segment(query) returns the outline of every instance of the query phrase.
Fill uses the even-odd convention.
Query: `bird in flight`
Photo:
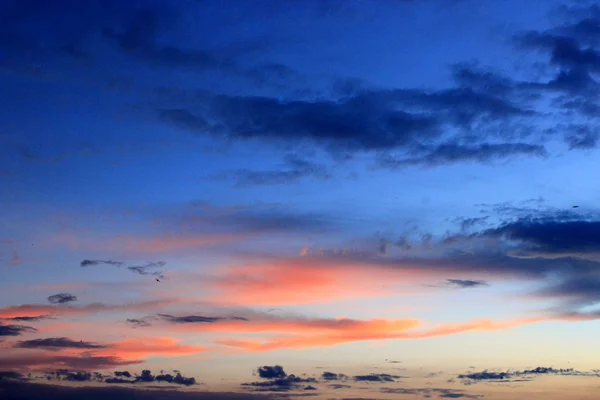
[[[156,280],[157,282],[161,282],[157,277]]]
[[[574,205],[574,206],[571,207],[573,208],[579,208],[579,206],[578,205]]]

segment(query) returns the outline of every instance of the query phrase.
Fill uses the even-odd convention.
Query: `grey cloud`
[[[455,398],[474,399],[478,399],[484,397],[484,395],[480,395],[470,394],[462,390],[458,390],[438,388],[383,388],[379,390],[381,393],[402,395],[421,396],[428,398],[432,396],[433,394],[437,394],[439,398]]]
[[[138,266],[128,266],[127,269],[140,275],[149,275],[151,274],[155,276],[163,277],[161,271],[152,271],[156,269],[164,267],[167,263],[163,261],[157,262],[147,262],[146,264]]]
[[[8,318],[1,318],[1,319],[13,321],[24,322],[37,322],[43,320],[53,318],[49,315],[41,315],[39,316],[19,316]]]
[[[63,304],[72,302],[77,301],[77,297],[71,294],[65,293],[59,293],[48,297],[48,301],[53,304]]]
[[[327,381],[336,380],[345,380],[349,378],[346,375],[342,374],[334,373],[326,371],[324,372],[323,372],[321,376],[322,378],[323,379]]]
[[[424,148],[418,152],[423,154],[400,158],[389,155],[381,157],[377,163],[382,167],[390,169],[394,169],[417,165],[437,166],[445,164],[468,161],[473,161],[484,163],[499,159],[504,159],[511,156],[526,155],[542,157],[548,156],[544,146],[524,143],[500,143],[498,144],[486,143],[474,145],[449,143],[438,145],[434,147]]]
[[[313,162],[293,156],[286,158],[279,169],[265,170],[257,170],[239,169],[219,174],[212,178],[220,180],[224,178],[231,179],[235,182],[235,186],[240,188],[264,185],[279,185],[295,183],[306,178],[311,178],[319,180],[328,180],[331,176],[327,167],[323,164]]]
[[[471,382],[471,383],[479,381],[501,382],[508,381],[527,381],[538,375],[572,376],[600,376],[595,372],[582,372],[572,368],[564,369],[558,369],[551,367],[537,367],[533,369],[518,370],[503,372],[493,372],[485,370],[481,372],[476,372],[458,375],[458,378],[468,383]]]
[[[176,324],[197,323],[213,323],[221,321],[231,320],[244,321],[248,321],[248,319],[244,317],[233,316],[221,317],[210,317],[197,315],[174,316],[166,314],[158,314],[158,317],[168,322]]]
[[[165,320],[169,322],[178,324],[187,323],[212,323],[220,321],[225,318],[219,317],[208,317],[195,315],[185,316],[175,316],[164,314],[158,314],[158,316]]]
[[[64,337],[59,337],[57,338],[49,338],[28,340],[15,343],[13,347],[18,348],[35,348],[53,350],[57,350],[63,348],[86,349],[100,349],[108,347],[108,346],[85,341],[77,341]]]
[[[127,270],[135,273],[141,275],[152,275],[160,278],[164,278],[162,271],[156,269],[163,268],[167,263],[163,261],[154,262],[148,261],[142,265],[131,265],[127,266]],[[89,260],[87,259],[80,262],[80,267],[86,267],[102,265],[107,265],[119,267],[119,268],[127,265],[127,263],[122,261],[106,260]]]
[[[488,285],[485,281],[475,280],[471,280],[451,279],[447,279],[446,281],[448,286],[456,288],[473,288],[477,287],[488,286]]]
[[[282,366],[277,365],[273,366],[264,366],[257,368],[257,372],[260,378],[270,379],[275,378],[285,378],[287,375]]]
[[[109,265],[120,267],[125,264],[123,262],[110,260],[85,260],[81,261],[80,266],[83,267],[95,266],[104,264]]]
[[[371,373],[373,374],[365,375],[358,375],[353,377],[354,381],[372,382],[376,382],[380,383],[385,382],[396,382],[396,378],[397,379],[403,378],[400,376],[393,375],[387,374],[379,374]]]
[[[127,319],[126,322],[131,326],[135,328],[140,327],[147,327],[151,326],[151,323],[144,319]]]
[[[262,366],[257,368],[256,373],[264,380],[256,382],[242,383],[242,386],[251,388],[254,390],[261,391],[284,392],[294,390],[308,390],[300,384],[305,383],[316,383],[317,381],[313,378],[301,378],[293,374],[288,375],[280,365],[276,365],[274,366]]]

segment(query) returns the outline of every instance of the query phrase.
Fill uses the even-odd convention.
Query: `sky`
[[[600,5],[588,1],[446,0],[178,0],[4,0],[0,4],[0,395],[4,399],[114,398],[119,399],[273,399],[307,397],[318,399],[594,399],[600,386],[600,207],[596,173],[600,170]]]

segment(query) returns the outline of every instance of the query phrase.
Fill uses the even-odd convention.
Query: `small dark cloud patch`
[[[120,267],[124,265],[124,263],[119,261],[107,260],[87,260],[87,259],[80,262],[80,266],[82,267],[86,267],[102,265],[102,264],[115,266]]]
[[[132,266],[128,266],[127,269],[140,275],[152,275],[160,277],[163,277],[160,271],[154,271],[158,268],[161,268],[165,266],[167,262],[161,261],[157,262],[148,262],[143,265]]]
[[[447,279],[446,281],[448,286],[458,288],[473,288],[477,287],[488,286],[488,285],[485,281],[475,280],[469,280],[451,279]]]
[[[446,281],[440,284],[434,285],[423,285],[429,287],[444,288],[461,289],[465,289],[490,286],[487,282],[479,280],[471,280],[451,279],[447,279]]]
[[[37,329],[28,326],[20,325],[5,325],[0,323],[0,336],[19,336],[25,333],[32,333],[37,332]]]
[[[326,180],[332,177],[326,165],[299,158],[295,156],[287,156],[283,164],[272,170],[259,170],[239,169],[222,173],[214,176],[213,179],[218,180],[225,178],[233,180],[235,187],[241,188],[248,187],[268,185],[281,185],[295,183],[307,178],[319,180]]]
[[[225,318],[217,317],[210,317],[194,315],[186,316],[174,316],[166,314],[158,314],[158,316],[164,320],[175,324],[198,323],[214,323],[222,320]]]
[[[309,391],[314,391],[318,389],[310,385],[307,386],[303,389]]]
[[[138,375],[132,376],[132,374],[127,371],[114,371],[115,378],[108,378],[104,380],[105,383],[114,384],[129,384],[150,383],[154,382],[174,384],[188,386],[196,385],[196,378],[183,376],[179,371],[175,373],[175,375],[161,373],[157,375],[152,374],[151,370],[144,370]],[[132,379],[123,379],[125,378],[134,378]]]
[[[322,378],[323,379],[327,381],[338,380],[345,380],[349,377],[343,374],[335,373],[326,371],[324,372],[323,372],[321,376]]]
[[[273,366],[262,366],[257,368],[256,373],[263,381],[244,383],[240,385],[251,388],[254,390],[261,391],[284,392],[294,390],[303,390],[303,383],[317,383],[316,379],[312,378],[302,378],[292,374],[288,375],[280,365]]]
[[[156,382],[164,382],[182,385],[188,386],[195,385],[196,381],[194,377],[183,377],[179,372],[174,375],[168,374],[161,374],[156,376]]]
[[[152,262],[148,260],[145,264],[139,265],[133,265],[125,266],[128,264],[124,261],[106,260],[91,260],[87,259],[80,262],[80,267],[89,267],[101,265],[108,265],[118,267],[126,267],[126,269],[134,273],[141,275],[151,275],[155,276],[159,278],[165,278],[161,269],[167,264],[163,261]]]
[[[327,387],[334,389],[342,389],[349,388],[353,387],[351,385],[341,384],[331,384]]]
[[[387,382],[396,382],[396,379],[400,379],[401,376],[392,375],[388,374],[377,374],[373,373],[368,375],[358,375],[353,377],[354,380],[358,382],[376,382],[380,383]]]
[[[481,395],[469,394],[462,390],[456,390],[440,388],[384,388],[380,389],[380,393],[401,395],[422,396],[429,399],[432,395],[437,394],[439,398],[446,398],[469,399],[478,399],[485,396]]]
[[[57,380],[58,381],[86,382],[90,382],[93,381],[98,382],[102,382],[104,378],[103,374],[98,372],[76,371],[74,372],[67,369],[59,369],[52,372],[47,373],[45,377],[47,381]]]
[[[533,369],[520,370],[501,372],[493,372],[486,370],[480,372],[476,372],[458,375],[457,377],[467,384],[471,384],[479,381],[498,382],[519,382],[528,381],[537,375],[573,376],[599,376],[595,371],[585,372],[576,370],[572,368],[566,369],[558,369],[551,367],[538,367]]]
[[[77,301],[77,297],[71,294],[65,293],[57,293],[59,294],[52,295],[48,297],[48,301],[52,304],[63,304],[72,302]]]
[[[126,321],[131,327],[135,328],[144,327],[148,327],[152,324],[145,319],[129,319],[129,317]]]
[[[469,161],[481,163],[488,163],[496,160],[505,159],[509,157],[524,156],[547,157],[547,152],[544,146],[535,144],[521,143],[500,143],[496,144],[488,143],[484,143],[477,145],[472,145],[448,143],[449,144],[441,144],[435,147],[425,148],[411,157],[404,157],[400,158],[389,155],[383,156],[378,159],[378,165],[383,168],[390,169],[398,169],[417,165],[434,166]]]
[[[36,339],[24,341],[20,341],[14,344],[14,348],[44,349],[51,350],[57,350],[63,348],[86,349],[98,349],[107,348],[108,346],[85,341],[77,341],[64,337],[60,337],[56,338],[52,338]]]
[[[49,315],[41,315],[39,316],[20,316],[8,318],[2,318],[3,320],[7,320],[19,322],[37,322],[43,320],[53,318]]]
[[[485,370],[484,371],[458,375],[458,379],[467,379],[476,381],[491,380],[495,381],[500,380],[504,380],[510,378],[511,374],[507,372],[492,372]]]
[[[210,317],[198,315],[176,316],[165,314],[158,314],[158,317],[167,322],[175,324],[181,324],[204,323],[215,323],[221,321],[231,320],[242,321],[248,321],[248,319],[244,317],[239,317],[235,316],[231,317]]]
[[[278,365],[273,366],[266,366],[258,367],[257,372],[259,377],[265,379],[281,378],[285,378],[287,375],[282,366]]]

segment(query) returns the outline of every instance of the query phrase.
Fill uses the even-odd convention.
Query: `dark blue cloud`
[[[214,95],[208,93],[198,94],[196,100],[205,104],[202,112],[189,109],[160,109],[156,111],[161,120],[200,135],[223,136],[245,140],[258,139],[278,143],[294,141],[322,146],[336,153],[343,151],[362,151],[402,149],[408,153],[403,162],[407,165],[424,163],[437,164],[471,158],[480,161],[521,153],[544,154],[543,146],[520,143],[479,143],[475,146],[453,142],[444,144],[438,140],[448,124],[459,129],[470,129],[482,123],[491,123],[531,117],[535,112],[489,94],[482,94],[469,89],[450,89],[428,92],[414,90],[368,90],[342,100],[282,100],[269,97]],[[436,145],[425,145],[426,141],[438,141]]]
[[[5,325],[0,323],[0,337],[5,336],[19,336],[25,333],[32,333],[37,332],[37,329],[30,327],[22,325]]]
[[[534,217],[521,219],[504,224],[499,227],[486,230],[478,235],[503,238],[508,240],[520,242],[526,248],[540,252],[557,253],[595,252],[600,250],[600,221],[577,220],[573,221],[539,219]]]
[[[81,341],[72,340],[65,337],[60,337],[56,338],[34,339],[15,343],[13,347],[18,348],[32,348],[53,350],[57,350],[63,348],[86,349],[98,349],[107,348],[108,346],[90,342],[79,340]]]
[[[14,371],[0,371],[0,379],[24,379],[25,377],[21,373]]]
[[[0,390],[6,400],[26,399],[31,400],[54,400],[75,399],[122,399],[143,398],[149,400],[265,400],[272,399],[271,396],[256,394],[221,392],[181,391],[162,387],[148,390],[143,386],[135,387],[122,387],[76,386],[31,383],[5,379],[1,379],[0,384]]]

